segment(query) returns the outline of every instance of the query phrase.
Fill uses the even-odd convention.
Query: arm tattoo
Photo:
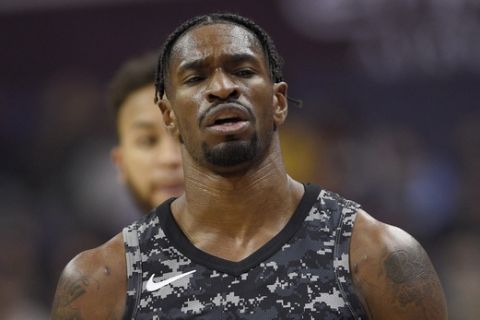
[[[405,250],[400,250],[390,253],[384,262],[384,266],[387,274],[387,277],[396,284],[401,284],[416,281],[414,280],[423,276],[427,276],[429,264],[423,255],[413,254]]]
[[[66,279],[61,278],[58,286],[53,305],[52,312],[52,319],[56,319],[79,320],[83,319],[81,315],[80,310],[76,307],[72,305],[73,302],[83,295],[86,291],[90,283],[90,279],[82,275],[78,279],[74,280]]]
[[[395,298],[400,307],[407,308],[414,306],[424,311],[425,319],[439,319],[440,317],[436,318],[439,307],[443,304],[443,295],[440,283],[433,267],[427,255],[421,246],[416,246],[415,248],[404,250],[397,250],[389,253],[385,258],[383,263],[387,278],[391,283]]]

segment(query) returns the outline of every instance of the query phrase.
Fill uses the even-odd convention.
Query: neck
[[[179,225],[195,246],[206,251],[231,260],[237,260],[243,258],[276,235],[286,224],[295,210],[303,194],[303,186],[289,177],[286,172],[277,137],[275,137],[267,156],[257,165],[244,171],[241,175],[228,174],[224,175],[213,173],[198,166],[188,155],[184,155],[185,167],[185,195],[177,200],[172,205],[172,212]],[[225,250],[219,249],[218,243],[225,244]]]

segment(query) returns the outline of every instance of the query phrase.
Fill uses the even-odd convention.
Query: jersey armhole
[[[350,266],[350,242],[353,228],[358,210],[361,207],[355,203],[347,201],[348,202],[339,208],[340,220],[336,230],[334,253],[334,266],[336,281],[342,295],[348,308],[355,319],[361,320],[366,319],[362,304],[361,304],[354,289]]]
[[[138,239],[138,232],[134,225],[122,229],[122,232],[125,249],[125,253],[127,276],[127,287],[125,308],[125,312],[123,318],[125,320],[135,319],[135,314],[136,316],[138,302],[142,291],[142,268],[141,257]]]

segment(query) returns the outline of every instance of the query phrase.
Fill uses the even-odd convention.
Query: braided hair
[[[261,45],[267,61],[272,81],[276,83],[283,81],[282,68],[283,62],[270,36],[259,26],[251,20],[242,16],[230,13],[213,13],[192,18],[186,21],[170,34],[166,40],[160,53],[157,66],[155,78],[155,101],[158,102],[165,95],[166,77],[168,69],[168,65],[172,49],[178,39],[189,30],[197,26],[219,23],[224,23],[238,25],[250,31],[257,38]]]

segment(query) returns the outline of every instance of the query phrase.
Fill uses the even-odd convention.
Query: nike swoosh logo
[[[188,272],[174,276],[165,280],[159,282],[155,282],[154,279],[155,274],[152,274],[148,281],[146,285],[146,290],[150,292],[158,290],[163,287],[173,282],[191,274],[197,271],[193,270]]]

